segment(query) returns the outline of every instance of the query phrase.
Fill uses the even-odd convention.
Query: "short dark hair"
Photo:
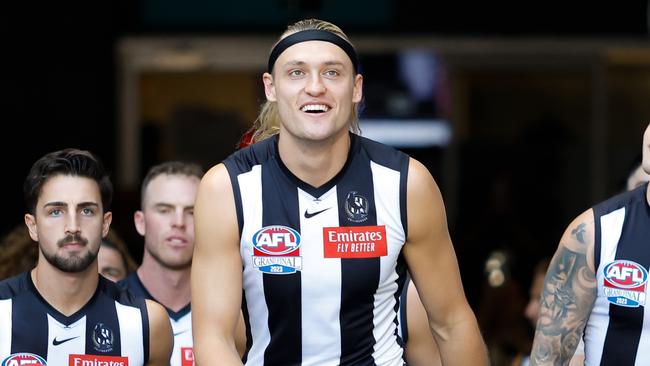
[[[169,161],[154,166],[150,168],[141,185],[141,204],[148,186],[153,179],[160,175],[182,175],[190,177],[197,177],[200,181],[204,174],[203,168],[199,164],[191,162],[175,161]]]
[[[33,164],[24,182],[23,191],[27,210],[30,214],[34,214],[39,196],[43,186],[48,179],[58,175],[66,175],[84,177],[92,179],[97,183],[99,188],[104,212],[110,211],[110,207],[113,194],[113,187],[108,174],[105,170],[101,161],[89,151],[70,148],[62,150],[49,153],[42,157]]]

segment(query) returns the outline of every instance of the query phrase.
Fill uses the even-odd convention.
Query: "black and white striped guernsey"
[[[240,233],[240,251],[243,264],[243,310],[247,328],[246,365],[364,365],[401,366],[403,350],[397,327],[399,300],[406,276],[406,265],[401,252],[407,234],[406,221],[406,186],[409,158],[405,153],[351,133],[350,152],[344,167],[332,180],[317,189],[300,180],[287,169],[279,158],[276,136],[236,152],[224,161],[233,185]]]
[[[587,323],[584,335],[585,345],[585,366],[614,365],[618,366],[637,365],[650,365],[650,304],[647,299],[648,289],[648,269],[650,265],[650,210],[646,197],[647,183],[631,191],[618,195],[593,207],[595,223],[595,240],[594,255],[598,288],[598,295]]]
[[[188,304],[177,312],[176,312],[164,306],[169,316],[174,338],[174,345],[169,366],[192,366],[194,363],[192,329],[192,319],[191,304]],[[160,303],[148,291],[138,276],[137,272],[133,272],[125,279],[117,283],[134,294]]]
[[[65,316],[45,301],[34,286],[30,274],[27,272],[0,282],[0,365],[7,366],[30,364],[38,364],[54,366],[110,365],[117,366],[139,366],[147,363],[149,355],[149,322],[144,298],[134,296],[130,293],[120,289],[112,282],[100,276],[97,290],[89,302],[73,315]]]

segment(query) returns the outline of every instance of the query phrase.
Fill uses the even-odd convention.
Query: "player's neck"
[[[85,270],[81,272],[69,273],[61,271],[49,264],[44,259],[40,259],[38,264],[35,269],[31,272],[31,278],[38,292],[50,305],[63,314],[69,316],[75,313],[88,303],[96,291],[98,283],[97,263],[96,261]]]
[[[299,140],[290,137],[283,139],[281,134],[278,144],[278,148],[282,162],[296,177],[314,187],[319,187],[329,181],[337,174],[341,171],[347,160],[351,142],[349,134],[346,130],[345,133],[331,141],[318,142]]]
[[[190,278],[191,268],[189,267],[182,269],[171,269],[163,266],[152,258],[145,256],[141,266],[137,269],[137,274],[140,280],[149,293],[159,302],[166,307],[174,311],[179,311],[189,303],[191,298],[190,291]]]

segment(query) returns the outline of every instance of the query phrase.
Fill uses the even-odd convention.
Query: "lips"
[[[177,246],[183,246],[187,244],[188,242],[187,238],[186,238],[182,236],[169,236],[171,237],[167,237],[165,240],[172,245]]]
[[[328,111],[332,108],[328,105],[320,103],[318,104],[313,104],[309,103],[311,104],[306,104],[301,106],[300,109],[302,112],[309,113],[323,113]]]

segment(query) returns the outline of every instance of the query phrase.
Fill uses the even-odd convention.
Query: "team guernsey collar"
[[[349,57],[352,62],[355,73],[358,73],[358,56],[353,46],[349,42],[333,33],[325,30],[304,30],[292,34],[282,39],[275,45],[270,54],[268,64],[268,72],[271,73],[277,59],[286,49],[295,44],[307,41],[312,41],[316,40],[329,42],[334,44],[341,48]]]

